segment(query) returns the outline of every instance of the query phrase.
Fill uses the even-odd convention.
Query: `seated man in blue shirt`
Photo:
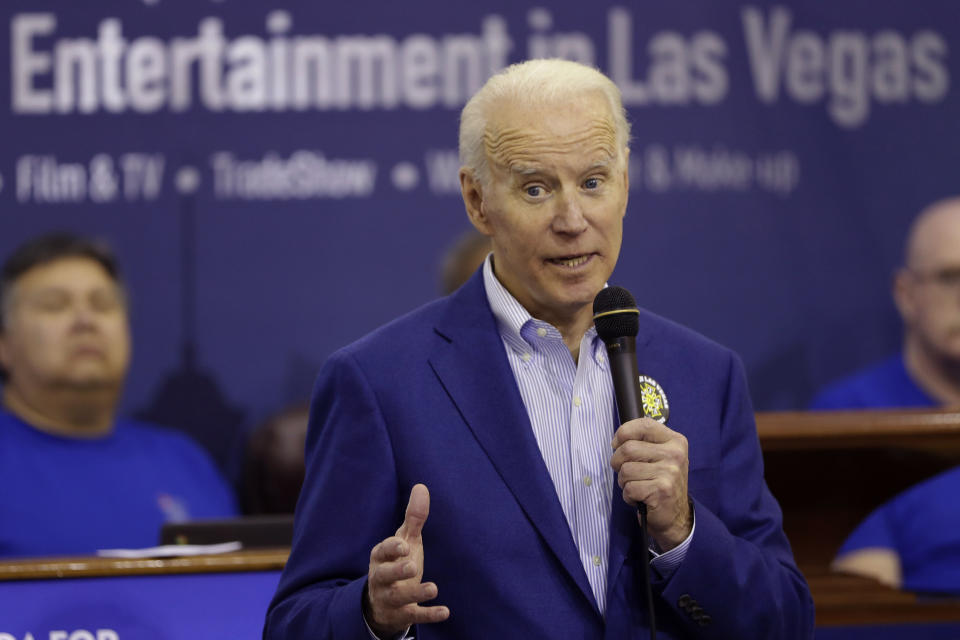
[[[877,509],[863,521],[844,543],[832,567],[836,570],[864,575],[896,588],[917,592],[960,595],[960,512],[954,501],[960,485],[960,467],[955,467],[906,490]]]
[[[4,382],[0,417],[0,556],[90,554],[101,548],[151,546],[157,543],[162,523],[200,517],[227,517],[235,514],[234,495],[206,455],[188,439],[173,432],[114,417],[130,358],[130,338],[126,299],[114,257],[104,246],[70,234],[51,234],[25,244],[12,254],[0,273],[0,373]]]
[[[820,392],[811,404],[811,409],[853,409],[960,405],[960,196],[934,203],[922,212],[913,224],[906,247],[905,266],[898,271],[894,280],[893,296],[905,327],[903,351],[881,363],[831,385]]]

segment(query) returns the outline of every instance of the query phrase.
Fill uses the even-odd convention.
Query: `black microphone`
[[[612,374],[620,424],[644,416],[639,387],[639,376],[636,358],[636,338],[639,328],[639,310],[632,295],[625,288],[612,286],[602,289],[596,296],[593,305],[593,320],[599,336],[606,345]]]
[[[625,288],[613,286],[602,289],[595,298],[593,305],[593,320],[599,336],[606,345],[612,375],[619,418],[621,424],[644,416],[636,356],[636,339],[639,329],[639,310],[632,295]],[[647,608],[650,621],[650,638],[656,640],[656,626],[650,578],[647,526],[647,506],[642,502],[638,502],[637,508],[641,521],[640,525],[642,552],[642,564],[647,598]]]

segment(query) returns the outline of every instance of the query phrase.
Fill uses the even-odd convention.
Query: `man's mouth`
[[[581,255],[548,259],[548,262],[561,266],[570,268],[574,268],[582,265],[589,261],[593,254],[583,254]]]

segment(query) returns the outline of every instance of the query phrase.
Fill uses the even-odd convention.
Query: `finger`
[[[414,577],[417,573],[417,567],[412,561],[406,560],[401,561],[378,564],[373,567],[369,580],[377,585],[388,585],[392,583]]]
[[[408,540],[416,538],[420,536],[424,524],[428,516],[430,503],[429,492],[426,486],[422,484],[416,484],[412,489],[406,510],[404,522],[397,532],[397,536]]]
[[[406,580],[383,585],[369,583],[371,600],[377,602],[381,608],[399,609],[435,598],[437,594],[437,586],[433,583],[420,583],[414,580]]]
[[[617,481],[622,490],[628,483],[635,482],[643,482],[652,480],[657,477],[662,472],[656,464],[641,462],[627,462],[621,468],[617,475]]]
[[[679,434],[668,427],[650,418],[640,418],[623,423],[616,431],[612,443],[612,448],[616,449],[625,442],[632,440],[639,440],[656,443],[668,442]]]
[[[426,607],[420,606],[410,607],[410,618],[408,624],[412,625],[417,624],[427,624],[441,622],[449,618],[450,612],[446,606],[432,606]]]
[[[408,543],[400,537],[393,536],[378,543],[371,551],[371,562],[382,563],[393,562],[406,556],[410,551]]]
[[[625,499],[646,503],[652,510],[656,510],[661,505],[669,505],[681,500],[686,501],[685,491],[682,483],[677,482],[674,478],[658,473],[649,478],[636,480],[628,480],[621,485]]]
[[[664,450],[664,445],[637,440],[629,440],[620,445],[612,454],[610,462],[611,466],[614,470],[619,472],[623,464],[627,462],[654,462],[664,459],[668,453]]]

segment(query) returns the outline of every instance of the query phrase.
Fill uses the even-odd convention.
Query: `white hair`
[[[586,93],[599,92],[609,104],[615,132],[618,154],[629,145],[630,129],[622,103],[620,91],[613,81],[594,68],[580,63],[559,59],[535,59],[512,65],[488,79],[484,85],[467,103],[461,112],[459,136],[459,163],[473,172],[474,179],[486,185],[489,175],[484,139],[492,107],[505,103],[535,106],[560,103],[581,97]]]

